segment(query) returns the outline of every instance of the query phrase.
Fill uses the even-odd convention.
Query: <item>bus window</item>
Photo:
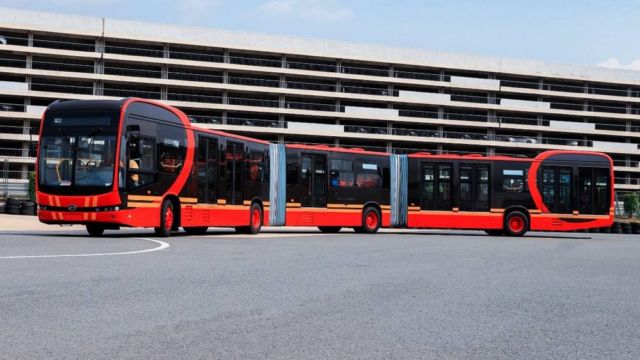
[[[330,185],[333,187],[352,187],[354,184],[353,161],[349,160],[331,159],[330,164]]]
[[[451,166],[449,165],[440,164],[438,167],[438,185],[437,187],[438,191],[436,200],[437,208],[441,210],[450,210],[452,206],[451,193],[451,183],[452,181]]]
[[[572,168],[556,167],[543,167],[542,175],[543,173],[543,201],[550,212],[559,213],[571,213],[573,209],[572,196],[572,188],[573,184],[572,179]]]
[[[135,155],[139,157],[130,157],[128,164],[128,177],[127,182],[130,189],[147,185],[151,183],[155,180],[155,176],[152,174],[156,171],[155,164],[155,139],[150,137],[141,136],[139,143],[140,148]]]
[[[484,166],[478,166],[476,169],[475,182],[476,186],[475,201],[475,210],[482,211],[488,211],[490,207],[489,200],[489,171],[488,167]]]
[[[422,199],[421,208],[424,209],[429,209],[433,207],[434,199],[435,182],[434,171],[434,166],[423,166],[422,173],[423,174],[422,181],[422,192],[421,201]]]
[[[286,185],[298,185],[298,158],[295,154],[291,155],[292,154],[287,154],[286,171]]]
[[[379,172],[378,164],[368,163],[361,163],[357,173],[355,182],[357,187],[364,188],[379,188],[381,184],[381,180]]]
[[[559,168],[558,171],[558,201],[556,209],[556,212],[561,213],[571,213],[573,208],[572,205],[572,168]]]
[[[580,168],[579,171],[579,212],[584,214],[588,214],[592,213],[593,209],[593,177],[593,169],[589,168]]]
[[[264,179],[264,153],[257,151],[251,151],[250,153],[249,160],[247,164],[247,176],[249,181],[258,182],[262,182]]]
[[[597,214],[608,214],[610,205],[610,188],[609,169],[596,169],[596,179],[595,183],[596,189],[595,196],[595,209]]]
[[[231,142],[227,142],[226,161],[227,187],[227,204],[241,204],[243,195],[243,176],[244,150],[243,144]]]
[[[469,211],[473,209],[472,196],[472,167],[460,167],[459,173],[460,199],[460,210]]]
[[[198,142],[196,166],[198,185],[198,201],[202,202],[215,203],[217,199],[216,190],[217,150],[217,141],[213,139],[202,136],[198,136]]]
[[[525,181],[524,170],[514,170],[504,169],[502,173],[502,190],[505,192],[523,192],[524,188]]]
[[[553,211],[555,207],[555,172],[553,168],[543,168],[543,184],[542,189],[543,201],[544,203],[550,211]]]

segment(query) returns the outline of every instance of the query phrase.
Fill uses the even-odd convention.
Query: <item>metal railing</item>
[[[258,56],[240,56],[235,55],[227,57],[230,63],[242,64],[254,66],[281,67],[304,70],[327,72],[338,72],[359,75],[366,75],[380,77],[391,77],[450,82],[450,76],[427,71],[413,71],[384,69],[364,66],[343,66],[322,62],[306,62],[298,60],[290,61]],[[125,46],[107,43],[104,47],[104,52],[128,55],[153,57],[160,58],[165,57],[184,60],[207,62],[225,62],[225,58],[221,51],[219,52],[203,50],[202,52],[181,50],[174,50],[170,48],[166,51],[158,46],[151,45],[147,47]],[[631,90],[616,88],[610,88],[599,85],[587,84],[583,86],[568,84],[557,84],[538,81],[514,80],[500,80],[502,86],[580,93],[630,97],[640,97],[640,89],[635,88]],[[58,40],[43,39],[36,36],[33,41],[33,47],[40,47],[91,52],[98,52],[102,50],[94,43],[88,44],[86,39],[79,39],[75,42]],[[28,42],[26,37],[3,36],[9,45],[19,45],[26,46]]]

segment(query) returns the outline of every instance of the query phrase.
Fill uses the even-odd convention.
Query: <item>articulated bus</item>
[[[608,155],[593,152],[545,151],[533,159],[502,157],[435,155],[423,153],[396,155],[381,152],[297,144],[275,144],[232,134],[193,127],[183,112],[157,102],[134,98],[120,100],[79,100],[55,102],[48,107],[42,119],[36,169],[38,214],[40,221],[50,224],[83,224],[91,235],[99,236],[107,229],[126,227],[154,228],[157,236],[168,236],[180,227],[190,234],[202,234],[210,227],[233,227],[240,233],[258,233],[262,226],[314,226],[325,232],[336,232],[346,226],[363,233],[375,233],[380,227],[474,229],[484,230],[493,235],[521,236],[528,230],[565,231],[609,226],[613,221],[613,165]]]

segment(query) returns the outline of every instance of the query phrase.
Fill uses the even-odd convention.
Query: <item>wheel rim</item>
[[[173,211],[171,207],[167,207],[164,214],[165,220],[164,225],[166,230],[169,231],[172,229],[174,220],[174,215]]]
[[[521,217],[517,216],[515,216],[509,219],[509,226],[512,232],[517,233],[521,232],[524,228],[524,221]]]
[[[368,213],[365,220],[366,222],[366,226],[370,229],[375,229],[377,226],[378,222],[378,218],[374,211]]]
[[[260,221],[260,212],[257,208],[253,210],[252,215],[251,222],[251,226],[255,229],[259,227]]]

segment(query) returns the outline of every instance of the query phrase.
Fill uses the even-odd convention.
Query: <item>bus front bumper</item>
[[[128,227],[148,227],[155,226],[155,224],[147,221],[148,219],[132,209],[123,209],[125,210],[90,212],[76,211],[38,210],[38,217],[41,222],[47,224],[79,224],[102,223],[112,225],[116,225]]]

